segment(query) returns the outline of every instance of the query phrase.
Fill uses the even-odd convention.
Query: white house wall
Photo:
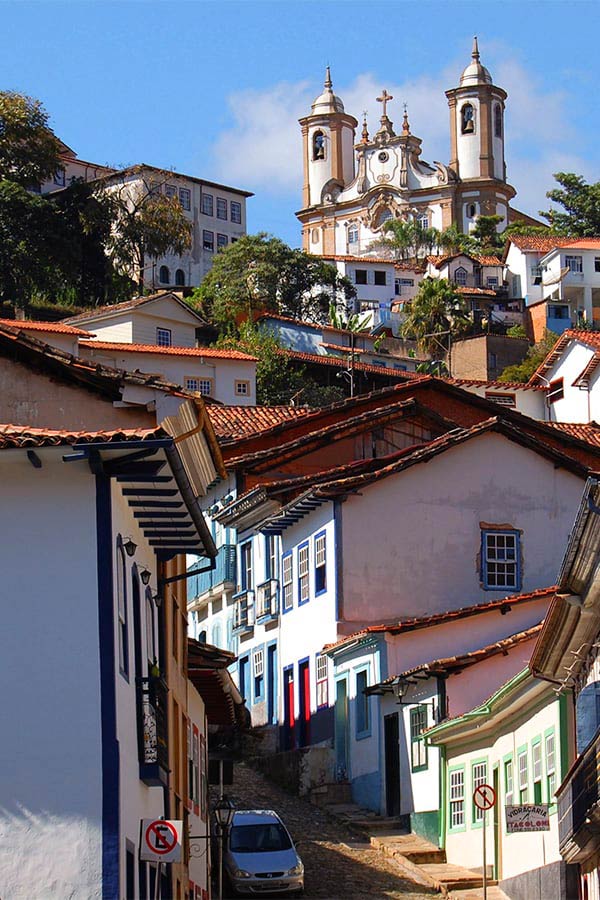
[[[526,592],[554,582],[564,546],[578,506],[582,480],[494,432],[472,439],[427,462],[364,488],[360,497],[350,496],[342,506],[344,578],[344,619],[348,622],[379,622],[394,616],[422,616],[475,603],[482,603],[506,595],[506,590],[484,590],[479,576],[481,525],[515,528],[522,532],[522,592]]]
[[[515,388],[509,384],[505,387],[498,383],[494,384],[461,382],[459,387],[482,398],[493,399],[493,394],[512,394],[515,398],[515,409],[519,412],[532,418],[545,422],[548,418],[546,407],[546,392],[541,390]]]
[[[37,450],[43,468],[34,470],[23,451],[3,451],[0,456],[3,538],[1,553],[3,579],[3,622],[2,679],[5,688],[0,773],[0,829],[3,850],[0,860],[0,895],[13,900],[25,900],[32,897],[69,897],[80,900],[101,897],[102,779],[98,603],[95,482],[86,465],[62,463],[63,448]]]
[[[595,352],[584,344],[573,340],[567,347],[559,359],[545,376],[546,381],[552,381],[559,378],[563,378],[563,398],[549,405],[549,420],[554,421],[572,423],[586,423],[600,416],[600,388],[596,378],[593,383],[593,391],[587,391],[572,384],[583,371]]]
[[[131,313],[125,312],[103,321],[81,323],[80,327],[84,330],[88,330],[95,336],[89,338],[92,340],[107,341],[126,344],[133,342],[133,323]],[[156,336],[149,343],[156,344]],[[80,348],[84,346],[83,339],[80,342]]]

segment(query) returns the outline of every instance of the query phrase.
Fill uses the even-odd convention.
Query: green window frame
[[[465,765],[449,769],[448,778],[448,805],[449,813],[448,818],[449,832],[465,831],[466,827],[465,806]]]
[[[487,784],[487,773],[488,765],[487,758],[473,760],[471,763],[471,794],[474,795],[476,788],[483,784]],[[472,825],[481,827],[483,820],[483,811],[472,800]]]
[[[542,756],[542,747],[541,736],[532,741],[531,753],[531,757],[533,789],[533,804],[541,804],[543,801],[543,779]]]
[[[418,705],[410,709],[411,763],[411,772],[425,771],[428,767],[428,753],[426,741],[423,733],[428,726],[427,717],[427,705]]]
[[[509,806],[514,804],[514,760],[513,760],[512,754],[503,759],[504,767],[504,798],[505,806]]]

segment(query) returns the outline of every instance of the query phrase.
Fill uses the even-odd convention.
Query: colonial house
[[[581,329],[568,329],[562,335],[546,358],[530,378],[529,385],[546,387],[548,420],[565,423],[592,423],[600,419],[600,380],[598,379],[600,358],[600,333]]]
[[[496,294],[502,294],[504,290],[504,267],[501,259],[495,256],[474,256],[464,253],[457,253],[438,256],[428,256],[425,275],[429,277],[446,279],[457,286],[468,290],[480,288],[491,290]]]
[[[431,745],[430,750],[443,752],[440,812],[442,823],[442,842],[448,862],[482,871],[482,829],[486,827],[486,866],[488,876],[498,881],[502,890],[514,900],[556,900],[578,896],[577,881],[571,867],[565,865],[559,854],[559,813],[556,801],[557,789],[569,766],[567,747],[572,736],[567,697],[556,695],[549,684],[535,680],[526,665],[522,670],[496,687],[485,701],[427,730],[424,739]],[[511,833],[507,823],[507,807],[524,804],[548,804],[549,830]],[[480,784],[490,784],[496,793],[496,805],[485,816],[474,802],[474,792]],[[472,672],[474,679],[479,676],[478,666]],[[480,689],[486,690],[485,679]]]

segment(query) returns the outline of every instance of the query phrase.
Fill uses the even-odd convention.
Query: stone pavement
[[[281,816],[296,843],[305,867],[305,897],[310,898],[326,898],[330,900],[345,900],[349,898],[368,898],[372,900],[392,900],[397,897],[406,900],[422,900],[440,895],[434,890],[419,884],[401,872],[393,860],[372,846],[367,838],[361,838],[343,822],[299,797],[289,794],[243,762],[234,764],[234,784],[226,789],[226,793],[231,797],[239,808],[272,808]]]

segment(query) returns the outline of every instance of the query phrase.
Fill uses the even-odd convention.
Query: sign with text
[[[180,862],[182,857],[182,843],[181,843],[183,824],[182,820],[142,819],[140,854],[140,860],[159,862]]]
[[[507,833],[519,833],[550,830],[549,813],[548,804],[529,804],[525,805],[513,805],[505,807]]]

